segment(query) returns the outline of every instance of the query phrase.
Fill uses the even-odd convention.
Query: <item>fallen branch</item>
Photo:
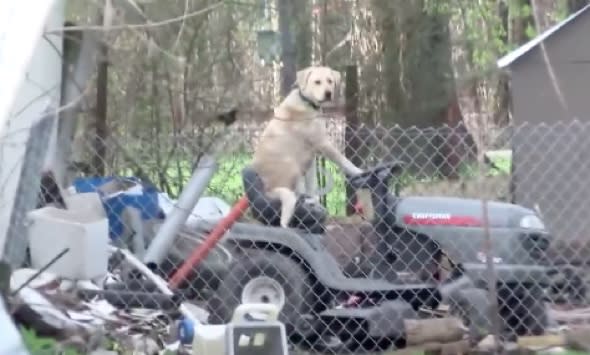
[[[450,318],[418,319],[410,319],[404,320],[404,324],[406,336],[406,343],[409,345],[418,345],[430,343],[449,343],[459,341],[463,339],[466,330],[461,320],[457,318]]]
[[[539,336],[533,336],[519,337],[517,343],[520,348],[533,348],[538,349],[542,348],[565,347],[573,350],[586,352],[590,352],[590,327],[584,327],[569,329],[560,334],[551,334]]]

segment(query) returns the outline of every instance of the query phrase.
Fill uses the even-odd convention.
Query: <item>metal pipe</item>
[[[202,260],[206,258],[209,253],[222,238],[231,227],[244,213],[249,208],[249,203],[246,195],[244,194],[232,208],[228,215],[223,218],[214,228],[205,239],[204,242],[195,248],[191,254],[187,259],[173,275],[170,280],[170,286],[173,288],[177,288],[190,274],[193,270]]]
[[[132,249],[134,253],[139,259],[143,259],[146,251],[145,242],[145,234],[143,221],[141,216],[141,212],[136,208],[130,206],[125,208],[122,213],[124,224],[131,227],[131,239],[132,237],[131,243]]]
[[[139,271],[150,281],[164,294],[169,296],[173,296],[174,294],[170,289],[165,281],[157,275],[155,274],[144,264],[131,253],[128,250],[116,248],[111,246],[110,249],[111,253],[120,252],[125,258],[125,260]],[[183,316],[198,324],[201,324],[201,322],[191,311],[184,302],[179,306],[179,310]]]
[[[185,223],[204,191],[210,181],[217,170],[218,164],[213,156],[209,155],[204,155],[200,160],[189,181],[183,190],[173,210],[167,217],[150,244],[145,254],[144,263],[154,263],[159,265],[167,255],[168,251],[172,246],[180,229]]]

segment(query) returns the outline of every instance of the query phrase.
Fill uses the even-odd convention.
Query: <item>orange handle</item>
[[[247,209],[249,205],[247,197],[244,194],[232,208],[228,214],[218,223],[205,239],[203,243],[193,250],[193,251],[189,257],[176,271],[172,276],[169,283],[172,288],[177,288],[186,278],[190,273],[202,260],[206,258],[209,253],[221,239],[225,233],[244,213]]]

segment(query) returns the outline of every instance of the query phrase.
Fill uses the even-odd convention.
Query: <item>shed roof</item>
[[[590,4],[589,4],[569,16],[564,20],[556,24],[548,29],[542,33],[498,60],[496,65],[500,68],[504,68],[511,65],[512,63],[521,58],[521,57],[540,44],[546,39],[567,25],[571,23],[583,13],[590,9]]]

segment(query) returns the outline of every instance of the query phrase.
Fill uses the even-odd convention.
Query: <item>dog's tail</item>
[[[296,193],[292,190],[288,188],[284,187],[278,187],[271,190],[270,193],[271,197],[278,198],[281,202],[281,211],[280,222],[281,226],[286,228],[290,223],[295,211],[297,201],[297,197]]]

